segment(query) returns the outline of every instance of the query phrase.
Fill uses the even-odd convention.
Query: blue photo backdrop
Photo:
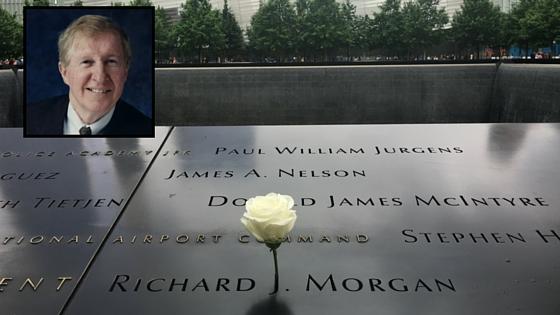
[[[64,83],[58,70],[58,52],[57,43],[59,34],[73,21],[82,15],[91,14],[102,15],[111,19],[123,28],[129,39],[132,51],[132,59],[125,88],[121,98],[138,109],[146,115],[152,118],[153,94],[153,81],[154,11],[153,7],[33,7],[26,7],[24,14],[25,38],[25,95],[27,104],[32,103],[55,96],[68,94],[68,87]]]

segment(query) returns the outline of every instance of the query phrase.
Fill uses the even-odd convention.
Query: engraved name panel
[[[22,138],[22,129],[0,129],[0,246],[0,289],[1,313],[12,314],[57,314],[71,294],[83,272],[152,160],[169,130],[167,127],[157,129],[156,138],[129,139],[40,139]]]
[[[560,162],[560,128],[558,124],[473,124],[469,125],[396,125],[220,127],[176,127],[66,309],[67,314],[99,313],[126,314],[263,314],[279,312],[286,314],[489,314],[497,313],[557,314],[560,305],[556,298],[560,290],[560,215]],[[273,191],[294,196],[298,218],[295,228],[279,249],[280,292],[273,298],[268,295],[273,285],[273,262],[271,253],[246,232],[240,222],[246,198]]]

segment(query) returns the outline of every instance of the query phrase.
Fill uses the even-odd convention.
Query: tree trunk
[[[478,43],[476,47],[477,51],[476,53],[477,59],[478,60],[480,60],[480,47]]]

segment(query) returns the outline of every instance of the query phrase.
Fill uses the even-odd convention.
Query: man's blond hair
[[[59,36],[58,41],[59,60],[64,66],[68,66],[69,60],[69,52],[75,40],[77,35],[81,35],[89,37],[93,37],[100,34],[113,32],[119,36],[121,41],[125,60],[125,65],[128,67],[132,57],[132,53],[128,37],[121,27],[105,16],[95,15],[84,15],[72,22]]]

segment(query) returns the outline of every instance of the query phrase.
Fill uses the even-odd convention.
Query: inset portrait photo
[[[24,137],[154,137],[154,131],[154,7],[24,7],[25,67],[24,74]]]

